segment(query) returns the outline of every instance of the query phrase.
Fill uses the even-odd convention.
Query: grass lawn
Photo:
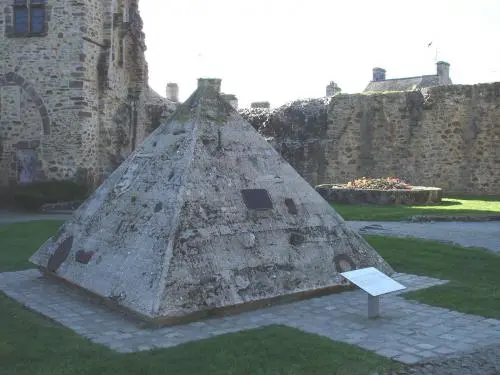
[[[67,329],[25,309],[0,293],[0,374],[4,375],[122,375],[135,374],[142,375],[165,374],[173,375],[220,374],[242,375],[291,374],[365,375],[377,370],[381,372],[398,366],[392,362],[355,346],[334,342],[316,335],[309,334],[287,327],[275,326],[221,336],[172,348],[132,354],[118,354],[102,346],[91,343]],[[61,222],[35,222],[0,227],[0,272],[18,270],[30,267],[27,259],[48,237],[56,232]]]
[[[25,375],[134,374],[148,375],[159,374],[193,375],[200,374],[342,374],[347,375],[368,374],[375,370],[383,371],[398,366],[392,362],[362,349],[282,326],[274,326],[221,336],[172,348],[132,354],[119,354],[81,338],[67,329],[25,309],[0,293],[0,354],[1,374]],[[429,241],[371,236],[366,238],[397,271],[430,276],[452,280],[448,285],[433,287],[420,291],[408,293],[407,297],[429,304],[500,319],[500,256],[478,249],[469,249]],[[17,270],[30,267],[27,259],[48,237],[56,232],[61,222],[35,222],[0,227],[0,272]]]
[[[407,219],[415,215],[430,215],[459,216],[466,215],[470,216],[487,215],[500,215],[500,197],[489,197],[456,196],[443,198],[441,204],[437,205],[422,206],[386,205],[375,205],[369,204],[363,205],[331,204],[345,220],[398,220]]]
[[[367,241],[378,250],[381,256],[398,272],[429,276],[452,281],[450,283],[413,292],[405,293],[405,298],[414,299],[426,304],[443,307],[462,312],[500,319],[500,256],[482,249],[467,248],[430,241],[415,239],[366,236]]]

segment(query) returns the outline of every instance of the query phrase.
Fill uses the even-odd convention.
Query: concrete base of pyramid
[[[62,284],[81,296],[88,298],[89,303],[98,304],[123,314],[128,318],[139,323],[144,327],[156,328],[161,327],[187,324],[193,322],[218,317],[241,314],[242,313],[269,307],[333,294],[355,289],[356,287],[351,284],[337,284],[321,288],[285,294],[269,298],[254,300],[234,305],[203,309],[196,312],[180,316],[163,316],[153,317],[137,313],[136,311],[127,308],[112,299],[95,294],[72,283],[67,280],[63,279],[43,268],[39,268],[42,276]]]

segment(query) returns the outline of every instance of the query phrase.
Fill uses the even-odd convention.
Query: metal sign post
[[[342,276],[363,290],[368,293],[368,318],[377,318],[380,314],[380,296],[392,292],[406,289],[406,287],[373,267],[372,267],[341,273]]]
[[[372,296],[368,293],[368,318],[375,318],[379,316],[380,314],[380,296]]]

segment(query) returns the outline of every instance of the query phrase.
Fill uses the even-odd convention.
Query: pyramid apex
[[[210,88],[214,89],[217,93],[221,93],[221,82],[222,80],[218,78],[199,78],[198,81],[198,89],[203,88]]]

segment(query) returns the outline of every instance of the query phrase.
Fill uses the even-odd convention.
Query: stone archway
[[[40,114],[42,121],[43,135],[50,135],[50,120],[48,112],[45,105],[43,101],[32,85],[21,76],[14,72],[10,72],[3,75],[0,74],[0,88],[4,86],[12,86],[14,85],[19,86],[25,91],[36,106]]]
[[[49,114],[44,102],[31,83],[15,72],[10,72],[6,74],[0,74],[0,90],[4,89],[9,90],[3,93],[6,96],[8,105],[21,106],[20,98],[15,99],[15,91],[19,97],[22,92],[25,97],[29,98],[33,111],[39,113],[40,119],[37,123],[32,125],[38,127],[41,125],[39,132],[40,136],[35,139],[31,137],[27,139],[19,138],[9,140],[9,136],[4,141],[1,153],[7,152],[7,155],[3,155],[8,162],[4,162],[0,167],[0,172],[4,178],[0,179],[0,184],[28,184],[39,180],[43,180],[45,176],[39,155],[42,136],[50,135],[51,130]],[[5,124],[14,126],[23,126],[20,118],[14,118],[19,115],[14,115],[13,122],[11,125],[8,116]],[[22,110],[20,106],[18,110],[20,114]],[[11,90],[16,87],[18,91]],[[14,97],[8,97],[11,93]]]

